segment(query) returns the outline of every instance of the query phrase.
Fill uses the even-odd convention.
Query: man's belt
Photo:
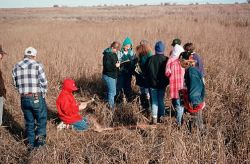
[[[25,94],[21,94],[21,97],[37,97],[43,95],[40,93],[29,93]]]

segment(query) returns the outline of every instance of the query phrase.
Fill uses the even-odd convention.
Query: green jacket
[[[152,56],[152,52],[149,52],[147,55],[141,56],[138,58],[136,60],[137,65],[135,66],[139,67],[138,70],[139,71],[135,71],[136,85],[140,86],[141,87],[146,87],[146,78],[145,74],[146,76],[145,72],[147,60]]]
[[[118,58],[116,53],[113,53],[111,48],[108,48],[104,50],[103,55],[104,55],[103,58],[103,74],[115,79],[117,78],[118,74],[118,68],[115,66],[117,61],[118,61]]]

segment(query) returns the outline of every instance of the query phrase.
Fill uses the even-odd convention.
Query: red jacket
[[[67,124],[72,124],[81,120],[82,118],[82,117],[79,113],[79,106],[76,102],[74,97],[71,91],[66,91],[68,90],[63,89],[57,99],[56,104],[58,111],[58,116],[60,119],[62,121]]]

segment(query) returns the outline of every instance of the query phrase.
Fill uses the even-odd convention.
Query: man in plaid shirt
[[[24,115],[25,121],[25,132],[27,139],[28,150],[32,150],[34,147],[38,147],[44,145],[46,141],[46,135],[47,113],[47,108],[45,100],[45,95],[47,91],[47,80],[45,74],[44,69],[42,64],[36,61],[37,50],[29,46],[25,51],[24,59],[16,64],[13,69],[12,74],[14,82],[14,86],[16,87],[19,92],[21,96],[21,107]]]
[[[185,69],[181,67],[180,63],[178,58],[179,58],[180,53],[185,51],[181,45],[181,41],[178,39],[174,39],[172,43],[173,49],[171,52],[170,57],[167,63],[166,68],[165,74],[168,78],[169,76],[170,84],[170,96],[172,100],[172,103],[177,113],[176,118],[177,116],[177,124],[180,125],[182,124],[182,118],[184,110],[184,109],[181,105],[179,95],[179,90],[184,88],[183,87],[184,83],[184,79]]]

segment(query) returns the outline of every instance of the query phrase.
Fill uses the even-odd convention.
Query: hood
[[[184,51],[183,47],[177,44],[174,46],[174,47],[170,57],[180,58],[179,57],[182,52],[184,52]]]
[[[108,55],[106,54],[112,53],[112,48],[108,47],[110,48],[106,48],[103,52],[103,55]]]
[[[69,92],[72,92],[78,90],[78,88],[77,88],[74,80],[69,78],[68,78],[64,80],[63,83],[63,90],[65,90]]]
[[[126,45],[130,44],[132,46],[133,45],[132,40],[128,37],[126,37],[123,43],[122,47],[124,47]]]

